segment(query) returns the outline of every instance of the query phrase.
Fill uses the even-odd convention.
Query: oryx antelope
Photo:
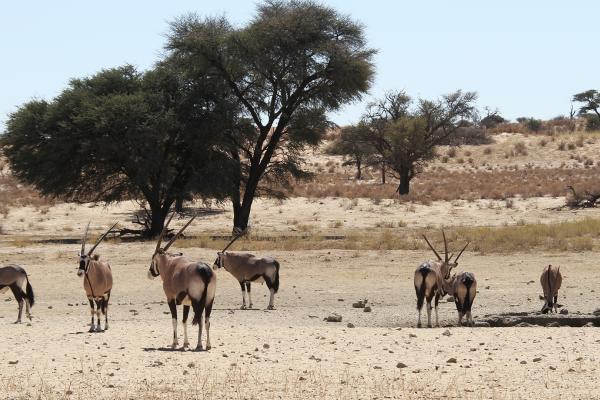
[[[424,302],[427,301],[427,309],[428,327],[432,327],[431,320],[431,301],[435,295],[435,310],[436,326],[439,326],[438,307],[439,299],[446,294],[443,287],[443,281],[449,279],[451,270],[458,265],[458,260],[468,245],[468,242],[456,257],[454,261],[451,261],[452,255],[448,255],[447,243],[444,231],[442,231],[444,242],[444,261],[428,240],[424,234],[423,237],[436,256],[437,260],[430,260],[423,263],[415,270],[414,277],[414,286],[416,291],[418,316],[417,326],[421,328],[421,312]]]
[[[469,272],[460,272],[462,273],[455,274],[448,280],[443,280],[443,288],[446,293],[454,298],[458,314],[458,325],[461,326],[463,317],[465,317],[467,325],[474,326],[474,322],[471,313],[472,306],[477,290],[477,282],[473,273]]]
[[[562,275],[560,272],[560,267],[553,267],[549,265],[543,269],[540,280],[543,289],[544,299],[544,304],[541,311],[543,314],[553,310],[557,313],[558,305],[557,307],[558,290],[560,289],[562,282]]]
[[[91,313],[91,322],[89,332],[102,332],[100,317],[100,313],[104,314],[105,320],[104,330],[108,329],[108,305],[113,284],[113,280],[111,268],[108,262],[100,261],[100,256],[92,253],[97,247],[117,224],[117,222],[112,226],[101,236],[90,250],[86,254],[85,247],[90,224],[88,223],[82,240],[81,251],[79,255],[79,267],[77,273],[78,276],[83,276],[83,286],[90,305]],[[96,316],[97,325],[95,322],[94,316]],[[94,302],[96,307],[94,310]]]
[[[251,296],[251,282],[266,283],[270,293],[269,303],[267,308],[271,310],[274,309],[274,297],[279,288],[279,272],[280,266],[277,260],[271,257],[257,257],[249,253],[225,252],[242,234],[235,236],[231,242],[225,247],[223,251],[217,253],[217,257],[213,265],[213,269],[223,268],[236,278],[240,284],[242,295],[242,304],[241,309],[246,309],[246,290],[248,294],[248,307],[253,308]]]
[[[27,318],[31,320],[30,308],[34,305],[34,295],[33,290],[29,282],[27,273],[23,268],[17,265],[8,265],[8,266],[0,268],[0,293],[4,293],[10,288],[19,306],[18,317],[15,323],[21,323],[23,307],[25,304]]]
[[[202,312],[205,316],[206,338],[206,350],[211,349],[210,338],[210,319],[216,288],[216,275],[207,264],[189,260],[181,254],[174,254],[166,253],[168,249],[196,217],[191,218],[171,240],[161,249],[161,244],[174,213],[173,213],[167,222],[160,236],[152,258],[148,274],[148,278],[153,279],[160,275],[163,282],[163,287],[172,317],[173,331],[173,339],[172,348],[176,348],[178,344],[177,329],[177,305],[183,304],[183,312],[184,348],[189,346],[187,331],[187,321],[190,305],[194,312],[193,325],[199,324],[197,350],[202,350]]]

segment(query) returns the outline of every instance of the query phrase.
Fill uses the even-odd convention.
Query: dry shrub
[[[518,141],[520,142],[515,143],[513,147],[514,148],[514,152],[516,155],[520,155],[527,156],[528,154],[527,150],[526,145],[523,141]]]
[[[488,155],[492,153],[492,149],[491,146],[489,146],[485,148],[483,152],[486,155]]]
[[[447,152],[447,156],[451,158],[453,158],[457,155],[457,151],[455,147],[450,147]]]

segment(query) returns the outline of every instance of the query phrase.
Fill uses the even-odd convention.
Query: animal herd
[[[150,264],[147,276],[152,280],[160,275],[172,318],[173,336],[172,348],[179,347],[177,331],[177,305],[183,305],[182,325],[184,334],[183,347],[190,347],[186,325],[191,307],[194,313],[192,324],[199,326],[196,350],[202,350],[202,314],[206,331],[206,350],[210,349],[210,318],[216,290],[216,274],[212,271],[222,268],[232,274],[240,284],[242,295],[242,309],[253,308],[251,296],[251,282],[264,282],[271,293],[267,309],[274,309],[274,298],[279,288],[279,263],[273,257],[257,257],[249,253],[227,252],[227,249],[242,235],[236,235],[224,249],[218,253],[212,269],[205,263],[191,260],[180,253],[171,253],[167,251],[196,217],[194,216],[163,246],[163,241],[175,213],[172,213],[159,236]],[[414,277],[418,316],[417,326],[421,327],[421,311],[426,302],[427,326],[432,327],[431,315],[433,299],[435,310],[435,325],[439,327],[438,304],[440,299],[447,295],[454,299],[458,314],[458,325],[463,325],[463,317],[469,327],[474,325],[471,310],[477,291],[477,280],[472,272],[451,273],[458,265],[459,259],[468,246],[468,241],[454,259],[449,253],[445,234],[442,229],[444,244],[444,255],[443,259],[424,234],[424,240],[437,258],[424,262],[415,270]],[[77,275],[83,277],[83,286],[90,305],[91,319],[89,332],[99,332],[108,329],[108,308],[113,282],[112,272],[109,263],[101,260],[94,251],[114,227],[116,223],[100,236],[94,245],[86,253],[86,244],[89,228],[89,222],[82,239]],[[17,323],[21,323],[24,306],[27,317],[31,320],[30,310],[35,300],[34,293],[27,274],[21,266],[9,265],[0,269],[0,293],[11,290],[19,306]],[[541,313],[557,311],[557,300],[562,281],[561,269],[549,265],[543,269],[540,280],[545,298]],[[101,325],[101,313],[104,317],[104,329]]]

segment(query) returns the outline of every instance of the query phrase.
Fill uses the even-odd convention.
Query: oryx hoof
[[[432,324],[427,324],[427,328],[432,328],[433,327]]]
[[[275,307],[272,305],[270,305],[266,308],[269,310],[275,310]]]
[[[422,326],[421,322],[418,322],[417,324],[417,328],[422,328]]]
[[[241,306],[240,309],[242,310],[246,310],[247,308],[245,304]]]
[[[200,352],[204,351],[201,345],[198,345],[195,349],[196,352]]]
[[[104,328],[103,330],[102,327],[99,325],[98,325],[95,330],[95,332],[100,333],[104,332]]]
[[[252,309],[253,308],[253,304],[251,302],[248,307],[248,309]]]
[[[13,323],[15,324],[20,324],[23,322],[20,320],[18,320]]]
[[[184,342],[183,345],[184,350],[185,348],[189,348],[190,347],[190,343],[188,342]]]
[[[211,349],[212,347],[209,343],[208,345],[207,343],[206,348],[207,351]]]
[[[89,330],[87,331],[90,333],[94,333],[96,331],[95,328],[96,330],[95,326],[91,326]]]
[[[105,325],[104,329],[105,331],[108,330],[109,326],[107,325]]]
[[[170,346],[172,350],[173,349],[177,349],[178,345],[178,344],[179,343],[175,342]]]

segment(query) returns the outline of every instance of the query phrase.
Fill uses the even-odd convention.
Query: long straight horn
[[[196,217],[196,215],[194,215],[179,231],[176,235],[173,236],[173,237],[167,244],[164,248],[163,250],[166,251],[179,237],[183,232],[193,221]]]
[[[433,247],[424,234],[422,235],[425,240],[430,248],[434,253],[440,262],[442,260],[440,256],[437,252]]]
[[[85,230],[83,238],[82,239],[80,256],[85,254],[85,246],[88,232],[91,221],[89,221]]]
[[[444,242],[444,246],[445,260],[446,265],[449,261],[448,253],[447,242],[444,230],[442,228],[442,233]]]
[[[176,212],[174,210],[173,212],[164,226],[159,237],[156,247],[155,251],[155,255],[160,249],[160,246],[164,237],[165,233],[166,234],[168,227]]]
[[[235,241],[244,235],[244,234],[243,230],[240,234],[236,235],[222,251],[222,253],[226,251]]]
[[[88,253],[88,256],[91,256],[96,247],[101,243],[108,234],[118,223],[119,222],[115,222],[98,240],[94,246],[92,247]]]
[[[458,260],[464,251],[470,243],[471,242],[467,242],[466,244],[457,256],[455,260],[454,259],[454,263],[457,263],[458,261]]]

